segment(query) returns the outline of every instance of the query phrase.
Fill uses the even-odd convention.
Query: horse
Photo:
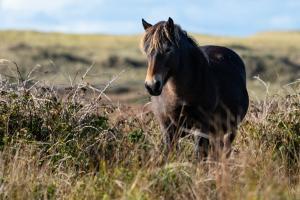
[[[231,145],[235,138],[238,126],[245,116],[247,112],[249,104],[249,99],[246,84],[246,75],[245,66],[239,55],[232,50],[228,48],[220,46],[199,46],[195,40],[169,17],[167,21],[161,21],[153,25],[142,19],[142,24],[145,31],[141,40],[141,50],[147,57],[148,67],[145,82],[145,88],[151,96],[152,108],[155,117],[158,119],[160,128],[163,135],[163,140],[168,150],[172,149],[181,137],[193,132],[195,144],[195,154],[197,159],[202,160],[207,158],[213,146],[214,139],[219,138],[222,151],[229,155],[231,151]]]

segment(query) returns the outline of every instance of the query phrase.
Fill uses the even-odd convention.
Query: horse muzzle
[[[161,94],[162,90],[162,82],[158,80],[154,80],[150,83],[145,82],[145,87],[150,95],[153,96],[159,96]]]

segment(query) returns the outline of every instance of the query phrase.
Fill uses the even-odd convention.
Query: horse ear
[[[170,17],[169,17],[167,22],[166,23],[168,31],[172,34],[173,34],[174,30],[174,22],[172,18]]]
[[[151,24],[147,22],[143,19],[142,18],[142,22],[144,29],[145,30],[153,26],[151,25],[153,24]]]

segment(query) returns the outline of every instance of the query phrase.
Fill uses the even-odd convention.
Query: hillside
[[[33,69],[32,78],[52,84],[63,88],[68,86],[72,83],[76,83],[80,82],[82,76],[92,64],[93,67],[86,77],[87,82],[100,89],[104,87],[113,77],[123,71],[125,71],[109,88],[107,92],[111,94],[112,98],[128,103],[142,103],[146,102],[148,98],[143,87],[145,72],[146,62],[144,57],[139,50],[139,45],[140,35],[128,36],[88,35],[72,35],[56,33],[49,33],[6,31],[0,32],[1,43],[0,50],[0,58],[8,59],[17,62],[20,67],[21,73],[25,76]],[[215,45],[224,45],[237,51],[242,57],[246,64],[248,79],[248,84],[252,98],[260,97],[264,97],[265,89],[263,85],[252,78],[258,75],[263,81],[271,83],[270,91],[276,91],[284,85],[292,82],[300,77],[300,32],[270,32],[268,33],[262,33],[246,38],[233,38],[212,36],[193,34],[200,45],[214,44]],[[14,65],[9,67],[2,64],[0,67],[1,73],[9,77],[16,77]]]

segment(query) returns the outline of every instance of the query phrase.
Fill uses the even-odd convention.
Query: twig
[[[81,116],[80,121],[81,121],[85,118],[88,113],[90,113],[94,105],[94,104],[95,103],[98,102],[102,95],[104,95],[104,93],[111,84],[121,76],[121,74],[125,72],[125,70],[122,70],[122,71],[110,80],[106,85],[100,92],[100,93],[96,99],[94,101],[94,103],[89,103],[91,104],[89,104],[87,109],[85,113]]]
[[[269,92],[269,84],[268,84],[264,81],[258,76],[254,76],[253,78],[257,80],[261,83],[263,84],[266,89],[266,93],[268,96]]]
[[[114,77],[113,77],[112,81],[111,79],[100,93],[96,99],[96,102],[100,99],[103,94],[112,83],[119,78],[121,74],[125,72],[125,70],[122,70],[121,72]]]

